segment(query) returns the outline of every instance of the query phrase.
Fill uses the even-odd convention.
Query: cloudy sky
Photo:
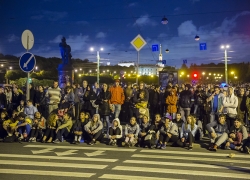
[[[148,44],[140,51],[140,63],[154,64],[158,58],[159,52],[152,52],[151,48],[152,44],[162,44],[163,50],[168,49],[171,51],[167,54],[163,51],[163,59],[167,60],[167,64],[173,66],[180,67],[185,58],[188,62],[188,66],[192,63],[198,64],[211,62],[216,63],[222,62],[225,53],[219,48],[223,44],[230,44],[230,49],[228,55],[231,63],[235,62],[250,61],[250,4],[249,0],[182,0],[175,1],[171,0],[145,0],[141,1],[125,0],[30,0],[24,1],[16,0],[2,0],[0,3],[0,53],[20,56],[25,51],[21,43],[21,35],[24,30],[28,29],[32,31],[35,38],[35,42],[34,47],[30,50],[33,54],[48,57],[60,57],[59,48],[58,44],[64,35],[72,50],[72,55],[74,58],[89,59],[95,62],[96,55],[88,50],[90,47],[101,48],[105,48],[101,55],[103,63],[109,61],[113,65],[123,61],[136,61],[137,57],[137,52],[129,43],[136,35],[141,34]],[[199,51],[199,43],[207,43],[207,51]],[[162,25],[161,20],[165,14],[169,21],[168,25]],[[199,42],[194,40],[195,35],[201,36]]]

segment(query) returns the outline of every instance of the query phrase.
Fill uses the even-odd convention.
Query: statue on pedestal
[[[63,37],[60,44],[59,44],[62,60],[62,64],[64,65],[71,64],[71,56],[72,58],[71,51],[71,47],[66,43],[66,39],[67,38]]]

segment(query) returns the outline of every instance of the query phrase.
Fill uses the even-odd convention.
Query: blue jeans
[[[19,134],[23,134],[25,131],[25,129],[28,136],[29,136],[31,129],[31,128],[30,124],[27,124],[27,125],[19,127],[17,130],[19,133]],[[18,125],[22,124],[22,122],[19,122]]]
[[[119,116],[121,109],[121,104],[114,104],[115,110],[115,118],[119,118]]]

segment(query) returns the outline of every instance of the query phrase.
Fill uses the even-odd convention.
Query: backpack
[[[190,98],[188,95],[185,95],[181,96],[181,97],[179,101],[181,107],[184,108],[190,108],[191,103]]]

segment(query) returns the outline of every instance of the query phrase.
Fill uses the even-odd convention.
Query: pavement
[[[37,143],[0,143],[0,180],[53,180],[67,180],[90,179],[96,180],[101,179],[108,179],[112,180],[116,179],[129,180],[175,180],[179,179],[202,180],[243,179],[249,179],[250,171],[250,155],[234,151],[220,149],[216,152],[211,152],[202,147],[198,144],[194,144],[194,149],[190,151],[186,149],[177,147],[168,147],[164,150],[139,148],[135,147],[130,148],[109,146],[104,144],[99,144],[91,146],[84,144],[74,145],[64,142],[59,144],[45,143],[47,144]],[[231,152],[236,155],[232,158],[228,157]]]

